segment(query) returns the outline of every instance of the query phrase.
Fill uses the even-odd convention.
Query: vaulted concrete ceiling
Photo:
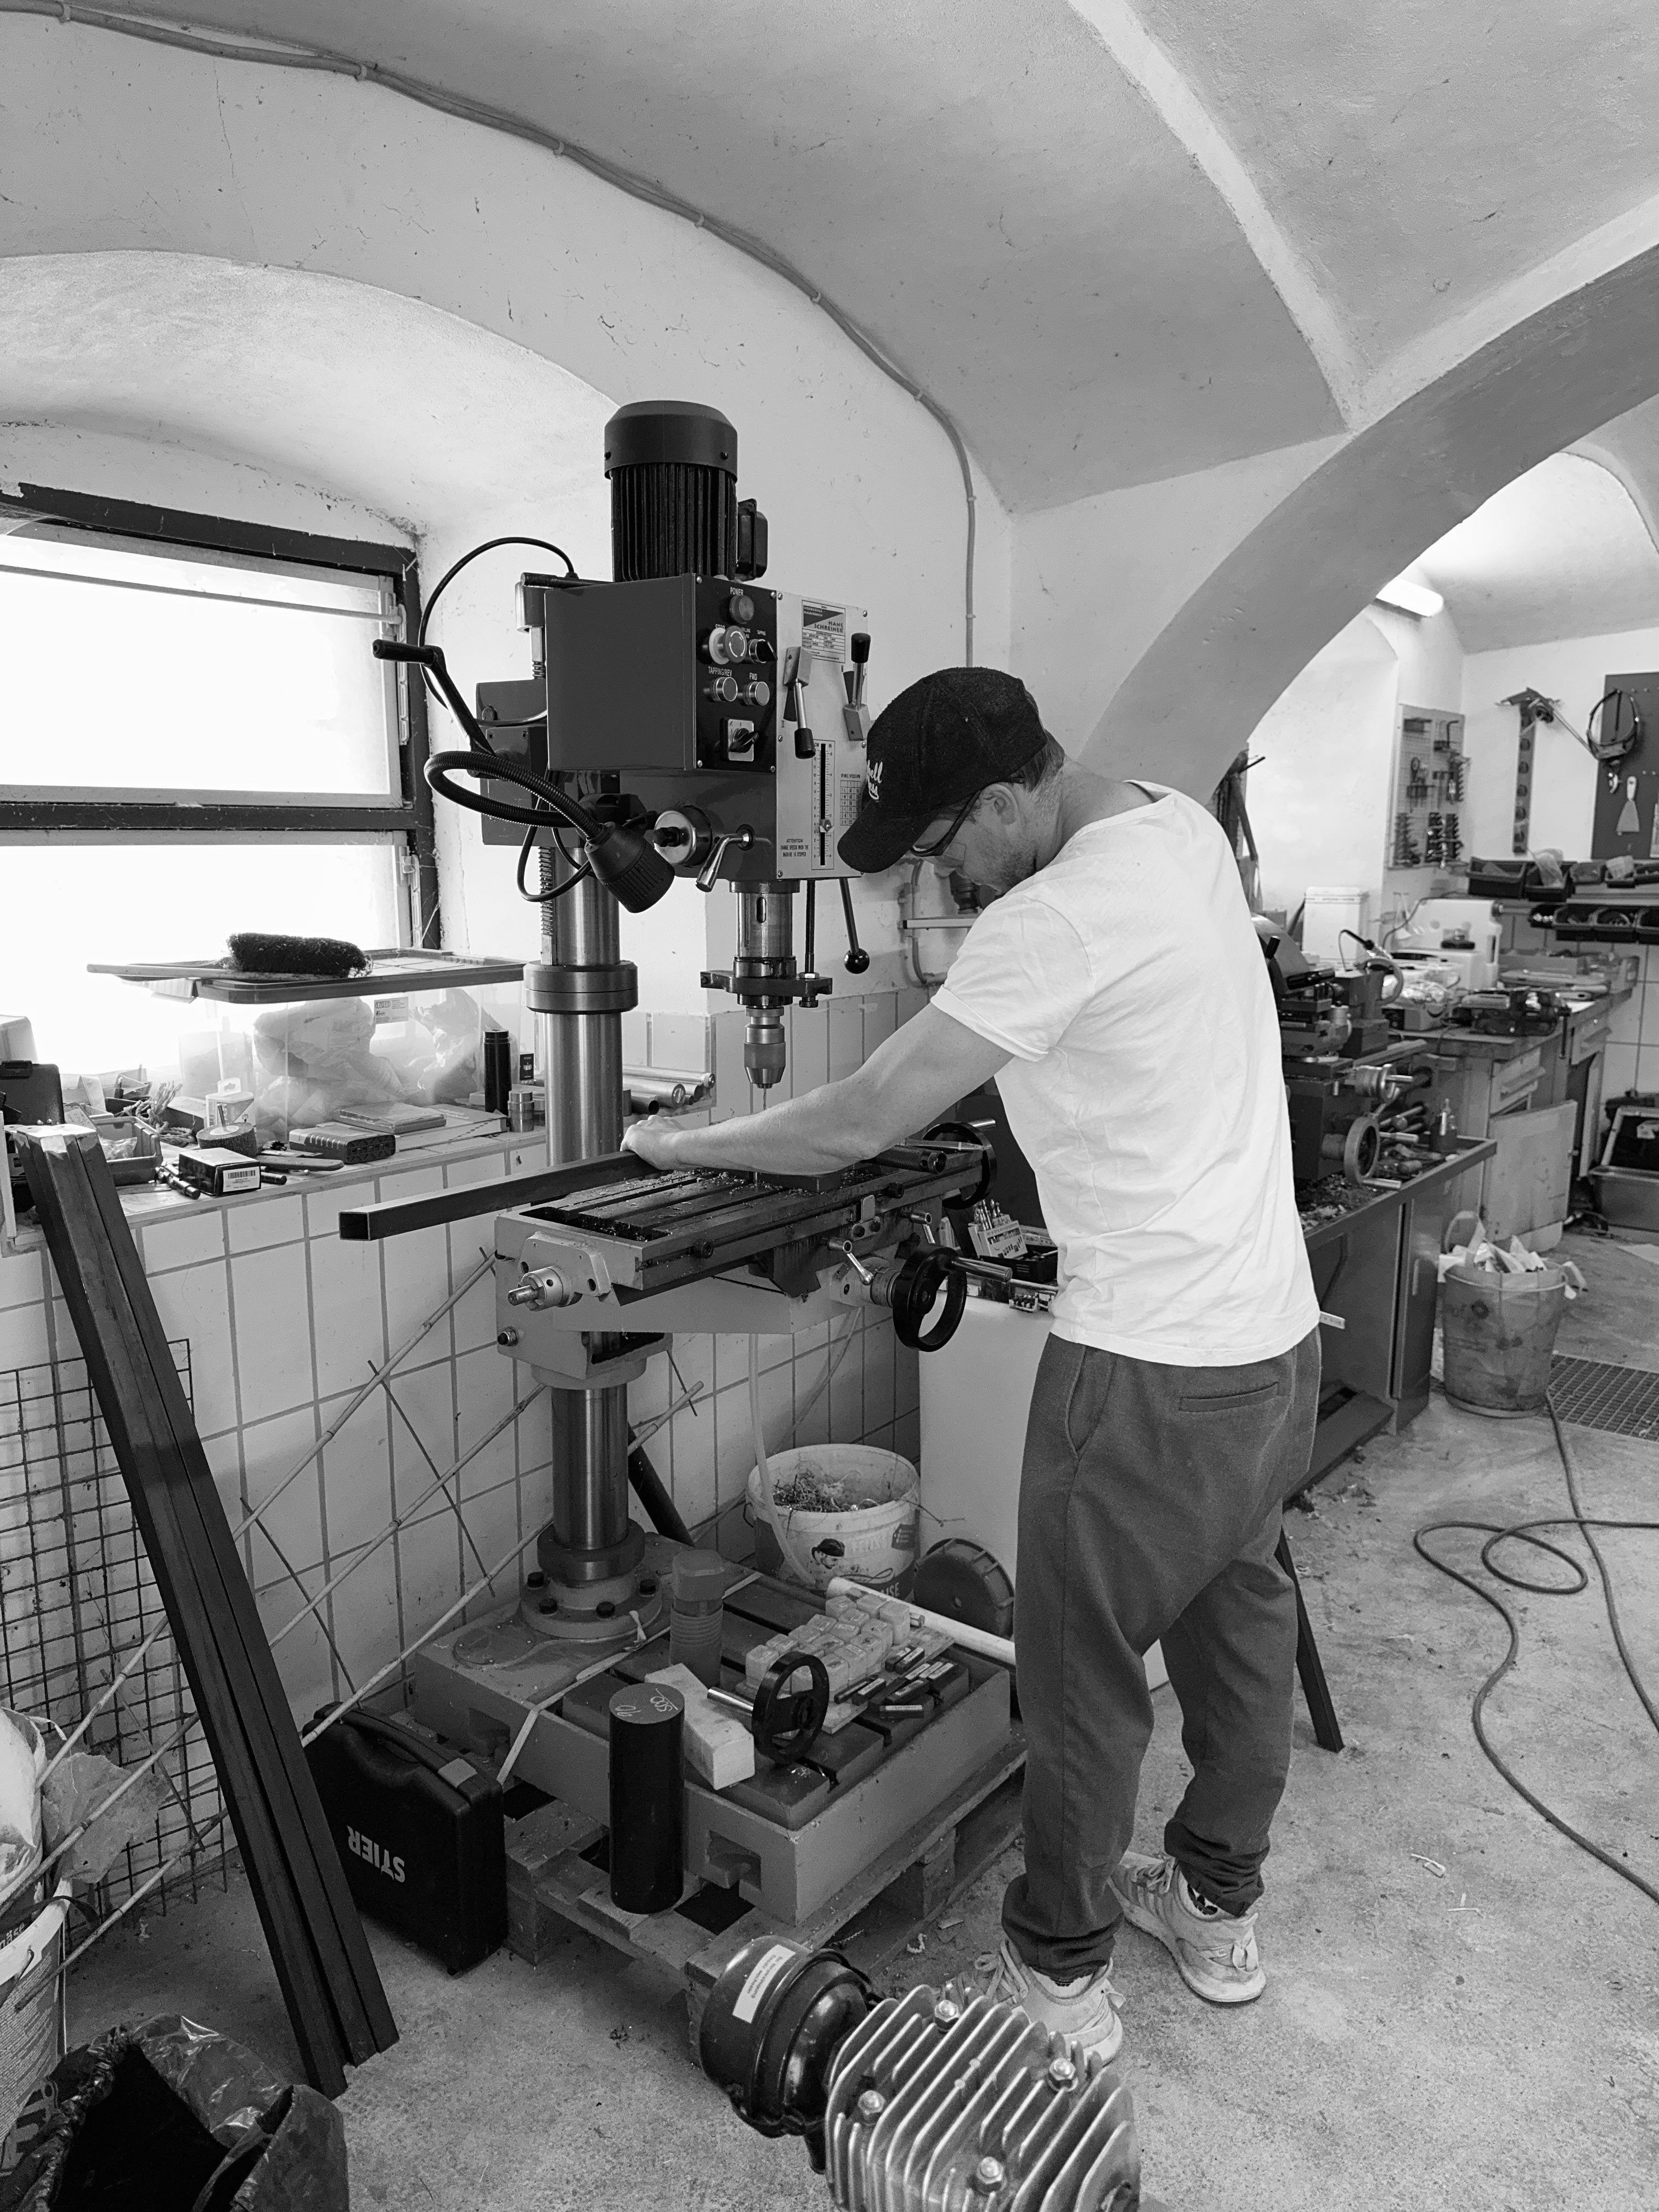
[[[1469,653],[1659,625],[1659,551],[1627,489],[1607,468],[1575,452],[1554,456],[1516,478],[1427,550],[1409,573],[1443,592],[1465,650]]]
[[[579,517],[589,546],[605,544],[609,498],[595,463],[612,401],[545,358],[423,302],[318,272],[244,267],[177,253],[124,252],[0,258],[0,327],[10,334],[0,355],[0,422],[66,424],[82,431],[137,437],[248,465],[358,501],[397,523],[428,530],[467,527],[502,508]]]
[[[1010,505],[1038,507],[1311,439],[1374,414],[1403,357],[1431,374],[1441,336],[1481,316],[1549,254],[1629,214],[1656,183],[1650,118],[1659,94],[1659,42],[1643,35],[1637,0],[1576,0],[1571,9],[1461,9],[1409,0],[1370,15],[1345,0],[703,0],[695,10],[646,0],[194,0],[168,17],[316,45],[413,75],[549,129],[661,184],[785,253],[935,392]]]

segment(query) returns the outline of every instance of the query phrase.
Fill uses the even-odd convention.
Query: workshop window
[[[88,528],[40,514],[46,501],[27,490],[27,504],[0,501],[0,1018],[28,1017],[40,1056],[82,1073],[134,1066],[161,1046],[166,1016],[137,990],[87,973],[88,965],[213,957],[237,929],[344,937],[371,949],[438,941],[428,810],[419,781],[425,729],[408,730],[394,668],[372,657],[374,637],[403,635],[415,589],[412,555],[275,532],[250,530],[179,517],[204,544],[166,536],[166,518],[105,508],[138,526]]]

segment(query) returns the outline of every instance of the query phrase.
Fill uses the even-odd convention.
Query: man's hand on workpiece
[[[655,1115],[636,1120],[623,1133],[622,1150],[635,1152],[653,1168],[665,1169],[672,1163],[678,1146],[678,1132],[662,1115]]]
[[[820,1085],[797,1099],[780,1101],[757,1113],[734,1115],[715,1126],[666,1127],[660,1115],[635,1122],[623,1143],[654,1167],[701,1167],[797,1173],[829,1171],[867,1158],[929,1123],[995,1074],[1010,1055],[930,1005],[884,1041],[852,1076]]]

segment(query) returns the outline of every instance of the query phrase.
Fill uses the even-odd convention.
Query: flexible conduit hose
[[[822,312],[878,370],[907,393],[938,423],[950,442],[961,474],[966,511],[963,607],[965,665],[975,663],[976,501],[970,457],[953,417],[915,377],[805,272],[760,237],[709,213],[660,185],[526,119],[376,62],[364,61],[325,47],[290,41],[234,40],[185,22],[165,21],[112,9],[71,5],[70,0],[0,0],[0,14],[36,16],[226,61],[342,76],[377,87],[441,113],[519,139],[574,164],[630,197],[693,224],[782,279]]]

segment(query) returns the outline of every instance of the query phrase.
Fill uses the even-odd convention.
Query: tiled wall
[[[297,1712],[362,1682],[547,1516],[550,1500],[550,1419],[541,1395],[469,1464],[458,1485],[465,1522],[442,1495],[416,1501],[534,1385],[496,1349],[493,1288],[487,1273],[397,1370],[391,1403],[378,1389],[242,1540],[262,1615],[273,1638],[326,1583],[337,1585],[322,1611],[337,1650],[313,1620],[280,1637],[278,1661]],[[339,1208],[539,1166],[544,1152],[520,1146],[446,1164],[410,1163],[378,1178],[210,1207],[137,1230],[143,1258],[168,1337],[189,1339],[197,1422],[233,1524],[269,1498],[384,1359],[477,1267],[490,1244],[487,1217],[374,1244],[344,1244],[335,1233]],[[799,1337],[762,1340],[762,1406],[769,1451],[798,1442],[867,1441],[919,1457],[917,1355],[896,1346],[888,1317],[860,1310]],[[629,1391],[632,1418],[646,1421],[694,1382],[702,1391],[647,1446],[685,1521],[738,1558],[752,1547],[741,1504],[753,1457],[746,1337],[682,1335]],[[790,1076],[774,1097],[848,1072],[925,999],[921,993],[836,1000],[791,1022]],[[42,1251],[0,1259],[0,1370],[75,1354],[74,1328]],[[754,1106],[741,1068],[742,1014],[721,1013],[712,1024],[719,1119]],[[845,1343],[830,1388],[805,1411],[830,1357]]]
[[[489,1244],[488,1221],[466,1222],[380,1244],[344,1244],[335,1231],[340,1207],[480,1180],[541,1164],[538,1154],[518,1148],[279,1197],[271,1195],[139,1227],[136,1237],[167,1336],[189,1340],[196,1422],[234,1527],[273,1493],[379,1366],[479,1263]],[[314,1619],[282,1636],[276,1646],[284,1680],[300,1711],[366,1677],[478,1574],[472,1547],[492,1565],[548,1493],[550,1430],[544,1402],[535,1402],[470,1463],[458,1480],[467,1534],[442,1496],[416,1504],[440,1474],[513,1408],[514,1370],[495,1350],[493,1287],[488,1273],[421,1342],[392,1380],[404,1422],[378,1389],[241,1540],[266,1630],[275,1638],[323,1585],[346,1576],[322,1610],[339,1656]],[[0,1370],[76,1353],[75,1329],[44,1252],[0,1260]],[[398,1520],[403,1524],[371,1554],[368,1547]]]
[[[1659,1093],[1659,949],[1646,946],[1641,950],[1641,982],[1628,1001],[1614,1012],[1603,1067],[1603,1094],[1606,1098],[1631,1089]]]
[[[1602,1097],[1607,1099],[1631,1089],[1659,1093],[1659,948],[1610,946],[1604,949],[1616,953],[1633,950],[1640,963],[1638,983],[1628,999],[1614,1010],[1602,1062]],[[1503,951],[1547,955],[1568,950],[1556,945],[1553,935],[1531,927],[1523,910],[1504,908]]]

